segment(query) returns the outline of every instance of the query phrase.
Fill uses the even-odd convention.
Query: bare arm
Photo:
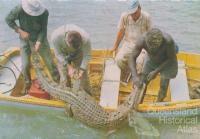
[[[165,66],[167,66],[174,61],[178,60],[177,59],[176,54],[176,49],[175,45],[176,45],[172,39],[170,37],[171,41],[170,39],[167,46],[167,58],[163,63],[158,66],[158,68],[154,71],[157,73],[161,71],[163,69],[168,67]]]
[[[83,59],[80,67],[82,70],[86,70],[87,68],[88,63],[91,57],[91,44],[89,40],[88,39],[87,43],[82,46],[83,54]]]
[[[123,28],[121,29],[120,29],[117,35],[116,41],[115,42],[114,47],[112,51],[116,51],[118,49],[119,45],[121,42],[124,36],[125,29]]]
[[[126,25],[126,20],[124,20],[128,18],[127,17],[126,13],[122,13],[118,24],[118,31],[116,40],[114,46],[112,50],[114,52],[116,52],[120,44],[124,37]]]
[[[145,40],[141,39],[137,41],[136,45],[132,51],[131,55],[130,56],[128,61],[129,67],[131,71],[134,82],[135,81],[139,78],[137,73],[136,66],[136,60],[140,53],[141,53],[143,46],[144,41]]]

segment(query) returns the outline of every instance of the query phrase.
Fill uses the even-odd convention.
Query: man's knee
[[[120,66],[120,69],[123,69],[126,65],[125,60],[124,62],[123,58],[117,57],[116,56],[115,61],[117,64],[119,68]]]

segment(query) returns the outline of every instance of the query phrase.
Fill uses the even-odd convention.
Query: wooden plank
[[[105,69],[103,79],[101,91],[100,98],[100,105],[105,108],[110,109],[117,109],[118,105],[118,97],[119,93],[120,79],[121,70],[120,69],[114,61],[113,59],[110,59],[105,61]]]
[[[186,101],[190,100],[189,94],[189,90],[188,85],[186,72],[185,68],[185,64],[184,61],[178,61],[178,71],[177,75],[175,79],[171,79],[170,81],[170,85],[171,99],[172,102],[182,101]]]
[[[22,91],[24,85],[24,81],[22,73],[21,73],[18,78],[16,82],[15,86],[11,94],[11,96],[18,97],[19,97],[23,96]]]

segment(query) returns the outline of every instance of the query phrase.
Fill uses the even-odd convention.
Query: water
[[[43,0],[50,13],[49,19],[48,34],[48,39],[53,30],[61,25],[69,23],[73,23],[78,25],[82,27],[90,34],[93,48],[110,48],[114,46],[114,42],[116,37],[117,29],[117,24],[121,13],[126,10],[127,6],[127,2],[119,2],[115,0],[58,0],[60,1],[53,0]],[[180,50],[195,52],[200,52],[200,47],[199,43],[200,37],[200,11],[200,0],[195,0],[191,1],[189,0],[185,1],[181,0],[165,1],[155,1],[141,0],[142,8],[149,12],[152,16],[153,24],[157,26],[171,34],[180,47]],[[0,5],[0,47],[0,53],[9,47],[16,46],[18,45],[18,38],[15,32],[6,25],[4,21],[5,17],[9,10],[13,8],[21,0],[0,0],[1,4]]]
[[[13,107],[5,106],[1,106],[0,109],[1,114],[0,115],[0,133],[1,131],[0,138],[3,139],[81,139],[100,139],[108,137],[106,135],[107,131],[98,129],[90,128],[77,121],[72,119],[65,116],[63,111],[59,112],[48,112],[40,110],[41,111],[35,110],[31,110],[26,108],[20,107],[22,108],[16,107],[18,108],[13,109]],[[131,138],[136,135],[134,135],[131,128],[125,127],[109,137],[109,138],[114,139],[116,138],[125,139]]]
[[[108,137],[106,135],[107,131],[90,128],[71,118],[67,118],[61,113],[57,114],[47,112],[32,110],[15,108],[3,106],[0,106],[0,138],[5,139],[65,139],[77,139],[81,138],[86,139],[100,139],[104,138],[119,139],[132,139],[137,138],[133,128],[124,127]],[[52,0],[43,0],[50,13],[48,28],[48,39],[53,30],[63,24],[72,23],[76,24],[84,28],[90,35],[93,48],[99,48],[108,49],[113,47],[117,31],[117,24],[121,13],[126,10],[127,3],[123,1],[119,2],[115,0],[58,0],[60,1]],[[149,12],[152,16],[154,25],[157,26],[171,34],[180,47],[180,50],[198,53],[200,52],[200,44],[199,46],[200,38],[200,1],[196,0],[191,1],[187,0],[159,1],[147,1],[141,0],[142,8]],[[13,8],[20,0],[0,0],[0,53],[11,47],[19,45],[17,34],[5,24],[4,19],[9,10]],[[199,139],[199,135],[198,132],[192,132],[188,129],[191,128],[195,131],[200,129],[198,123],[190,126],[183,132],[178,132],[179,126],[175,125],[162,124],[158,122],[152,122],[159,131],[162,139],[174,138],[175,139],[186,139],[190,138],[195,139]]]

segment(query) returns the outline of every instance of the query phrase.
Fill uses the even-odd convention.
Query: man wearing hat
[[[22,59],[22,64],[23,72],[25,83],[23,93],[26,94],[31,85],[30,68],[31,67],[30,62],[31,50],[30,45],[33,45],[36,51],[39,52],[48,68],[55,82],[59,80],[59,75],[55,64],[54,64],[49,45],[47,38],[47,32],[48,16],[49,14],[47,9],[45,9],[41,2],[38,0],[21,0],[21,5],[17,6],[13,9],[10,12],[7,16],[6,19],[7,24],[19,34],[20,42],[20,52]],[[19,25],[15,24],[17,19],[19,21]]]
[[[166,96],[167,91],[170,79],[176,77],[177,72],[178,68],[177,61],[176,52],[177,54],[177,48],[178,48],[176,44],[170,35],[164,32],[157,28],[154,28],[149,31],[142,37],[136,42],[136,46],[132,50],[131,56],[129,58],[129,67],[130,67],[134,83],[137,87],[141,87],[144,82],[147,83],[156,77],[156,76],[159,72],[161,76],[160,84],[160,88],[157,100],[157,102],[163,101]],[[147,50],[147,55],[146,55],[144,64],[141,77],[138,75],[136,71],[136,59],[142,50],[143,49]]]
[[[89,81],[87,71],[87,66],[91,56],[91,45],[88,33],[86,31],[79,27],[75,25],[71,24],[67,24],[62,26],[58,28],[52,33],[51,40],[53,44],[55,52],[55,55],[58,61],[58,67],[60,75],[60,84],[63,86],[71,86],[70,79],[71,78],[81,79],[80,85],[80,87],[86,91],[87,93],[91,95]],[[74,76],[79,75],[76,77]]]
[[[123,44],[121,48],[118,52],[115,58],[116,61],[119,67],[121,68],[123,74],[126,70],[127,72],[127,64],[128,58],[131,53],[132,50],[135,46],[136,40],[142,35],[146,32],[151,29],[151,20],[150,15],[146,12],[142,10],[140,4],[138,0],[131,0],[131,3],[128,11],[123,13],[122,13],[118,26],[118,33],[117,38],[115,42],[114,48],[112,50],[114,53],[117,52],[119,46],[122,40],[123,40]],[[138,60],[141,59],[140,57]]]

